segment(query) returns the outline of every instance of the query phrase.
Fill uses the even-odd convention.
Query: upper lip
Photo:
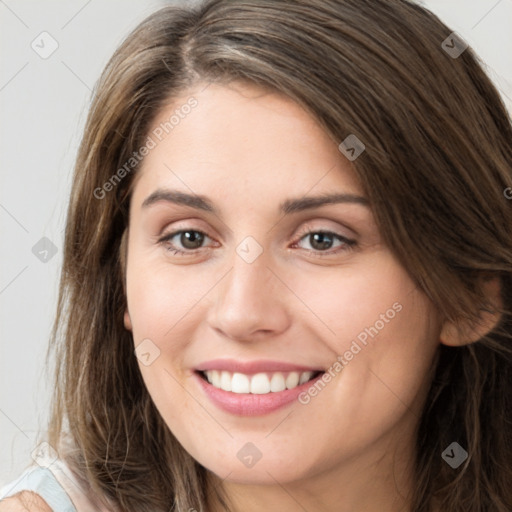
[[[204,362],[195,367],[197,371],[217,370],[224,371],[228,371],[232,373],[236,373],[253,374],[263,372],[287,372],[296,371],[300,372],[311,371],[324,371],[323,369],[310,366],[279,361],[267,360],[239,361],[232,359],[217,359]]]

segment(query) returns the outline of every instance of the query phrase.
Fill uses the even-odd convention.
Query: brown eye
[[[176,254],[181,253],[192,252],[201,248],[204,241],[209,237],[201,231],[189,229],[180,230],[166,235],[159,240],[159,243],[162,243],[168,247],[166,248]]]
[[[179,240],[183,247],[187,249],[196,249],[200,247],[204,239],[204,234],[200,232],[196,231],[182,231],[180,234]]]
[[[331,234],[319,232],[320,233],[313,233],[309,235],[309,240],[310,244],[315,250],[319,250],[330,249],[334,242],[334,238]]]
[[[356,245],[356,241],[347,238],[339,234],[328,231],[310,231],[302,235],[302,236],[297,243],[299,243],[303,240],[307,240],[311,248],[304,248],[310,252],[316,252],[325,253],[326,255],[333,254],[350,249]],[[336,242],[338,240],[338,246],[333,250],[329,251]]]

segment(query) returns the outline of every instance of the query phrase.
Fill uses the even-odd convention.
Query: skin
[[[44,499],[37,493],[30,491],[21,491],[21,492],[2,500],[0,504],[0,512],[52,512],[52,510]]]
[[[289,99],[246,84],[194,86],[157,115],[153,129],[194,95],[199,105],[147,154],[137,177],[131,200],[126,274],[127,296],[125,327],[132,332],[135,347],[148,338],[161,352],[148,367],[139,362],[144,382],[166,424],[187,451],[215,475],[238,511],[311,510],[330,512],[410,510],[407,494],[411,491],[416,426],[422,410],[443,328],[430,302],[383,243],[370,208],[356,203],[331,204],[284,215],[277,208],[286,199],[337,192],[364,196],[350,163],[339,151],[337,145],[306,111]],[[329,369],[364,329],[374,325],[396,302],[403,307],[307,405],[295,402],[275,412],[257,417],[240,417],[220,410],[206,397],[193,376],[193,369],[203,361],[223,357],[242,360],[271,359]],[[208,196],[221,213],[217,214],[162,201],[142,209],[142,202],[159,187]],[[179,235],[166,242],[159,242],[162,236],[180,229],[201,231],[207,235],[200,249],[187,249]],[[357,242],[353,248],[333,237],[331,247],[319,250],[306,231],[329,231]],[[250,264],[238,255],[235,248],[249,235],[262,247],[263,253]],[[254,443],[263,456],[252,468],[245,467],[235,455],[248,442]],[[169,249],[170,245],[190,253],[176,256]],[[213,502],[210,510],[222,510]]]

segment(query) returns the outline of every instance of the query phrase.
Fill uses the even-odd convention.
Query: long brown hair
[[[64,254],[58,306],[50,347],[56,361],[56,385],[48,441],[57,448],[65,431],[76,448],[68,463],[89,482],[96,494],[125,511],[205,511],[214,497],[230,510],[214,477],[182,448],[154,406],[140,374],[131,335],[122,324],[126,304],[123,263],[130,196],[138,164],[112,178],[147,140],[149,128],[159,110],[197,81],[224,83],[242,79],[287,95],[312,113],[337,145],[352,133],[365,144],[365,152],[351,163],[371,203],[383,239],[419,287],[430,298],[444,320],[477,322],[480,311],[490,306],[481,284],[483,278],[499,278],[503,308],[498,326],[475,343],[454,349],[441,345],[428,400],[418,428],[414,511],[509,512],[512,508],[512,347],[512,204],[503,193],[512,183],[512,132],[510,119],[498,94],[470,47],[456,57],[443,50],[442,43],[453,32],[428,10],[404,0],[213,0],[188,7],[167,7],[151,15],[132,32],[112,57],[97,84],[76,162],[66,228]],[[470,456],[455,472],[440,455],[454,440],[464,447]]]

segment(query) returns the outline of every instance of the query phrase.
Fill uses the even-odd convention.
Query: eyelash
[[[331,231],[325,230],[314,230],[308,229],[299,236],[298,241],[293,243],[295,245],[308,236],[315,234],[329,235],[343,243],[343,245],[335,250],[324,251],[312,249],[305,249],[311,256],[323,258],[326,255],[333,255],[341,252],[353,250],[357,244],[357,242]],[[176,236],[186,232],[198,233],[207,238],[211,238],[205,232],[195,229],[181,229],[165,235],[157,241],[166,247],[166,250],[172,252],[173,255],[182,256],[192,255],[200,251],[204,247],[186,250],[177,249],[170,244],[170,240]]]

